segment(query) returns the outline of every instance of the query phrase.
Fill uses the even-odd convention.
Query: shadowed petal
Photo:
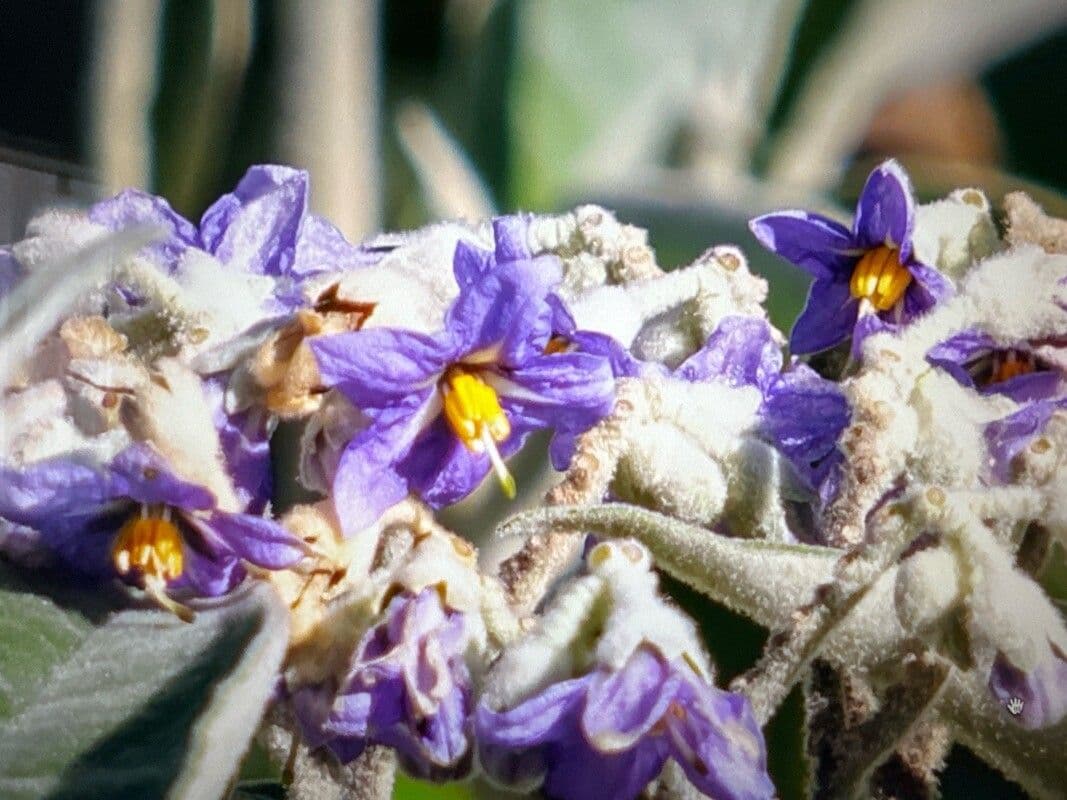
[[[304,542],[274,521],[253,515],[216,512],[205,522],[238,555],[245,560],[267,569],[280,569],[292,566],[307,554]]]
[[[790,210],[765,215],[751,220],[749,226],[753,234],[763,246],[806,271],[818,280],[848,280],[861,250],[856,244],[847,228],[839,223],[824,216],[800,210]]]
[[[997,654],[989,679],[990,690],[1015,722],[1024,728],[1031,730],[1048,727],[1056,724],[1067,715],[1067,656],[1050,642],[1047,657],[1029,672],[1016,668],[1002,652]]]
[[[914,279],[905,292],[903,300],[904,304],[904,312],[901,322],[908,322],[931,308],[936,304],[950,297],[955,293],[955,289],[949,279],[936,269],[919,264],[913,263],[906,266]]]
[[[816,280],[811,286],[805,307],[795,323],[790,335],[790,345],[793,352],[799,354],[818,352],[838,344],[851,336],[858,316],[859,302],[851,296],[848,282]]]
[[[926,360],[932,364],[946,370],[963,386],[975,387],[975,383],[967,368],[967,364],[994,351],[997,347],[993,338],[983,331],[968,329],[960,332],[929,349],[926,354]]]
[[[859,198],[853,223],[853,237],[863,248],[868,249],[884,245],[899,249],[901,262],[908,261],[911,253],[911,236],[914,224],[914,202],[910,181],[903,169],[896,161],[890,160],[878,166],[869,176]]]
[[[120,452],[112,462],[111,469],[125,484],[124,495],[138,504],[163,504],[186,510],[205,510],[214,507],[216,500],[213,494],[203,486],[185,481],[172,472],[166,462],[147,445],[135,444]]]

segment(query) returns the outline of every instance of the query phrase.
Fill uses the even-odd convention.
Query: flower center
[[[121,527],[112,547],[112,560],[119,573],[125,575],[135,567],[148,579],[171,581],[181,576],[184,568],[181,536],[177,527],[169,518],[169,514],[165,510],[162,516],[154,516],[143,510],[140,516],[131,518]]]
[[[507,469],[496,445],[506,440],[511,432],[511,426],[500,404],[496,390],[477,375],[460,368],[452,368],[447,372],[441,385],[444,414],[451,429],[471,452],[487,454],[503,490],[509,498],[514,498],[516,491],[515,481]]]
[[[986,385],[999,383],[1018,376],[1035,372],[1037,367],[1032,357],[1027,353],[1021,353],[1015,350],[1008,350],[1004,352],[997,352],[993,355],[991,372]]]
[[[853,298],[866,299],[879,311],[888,311],[899,301],[912,280],[912,275],[900,262],[897,250],[886,246],[880,246],[866,252],[856,264],[850,282],[850,292]]]

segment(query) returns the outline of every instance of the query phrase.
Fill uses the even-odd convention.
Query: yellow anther
[[[112,561],[120,574],[126,574],[132,569],[137,569],[147,578],[159,578],[170,581],[180,577],[184,569],[181,534],[175,524],[168,519],[156,516],[142,515],[130,519],[121,528],[112,547]]]
[[[866,252],[856,264],[850,282],[850,292],[853,297],[859,299],[867,299],[878,311],[886,311],[894,307],[901,298],[912,280],[911,272],[900,263],[898,251],[886,246],[881,246]]]
[[[473,452],[487,454],[504,492],[510,498],[514,498],[516,491],[515,481],[508,471],[496,445],[510,437],[511,426],[500,404],[496,390],[477,375],[460,369],[454,369],[447,372],[441,387],[444,415],[451,429],[465,446]]]

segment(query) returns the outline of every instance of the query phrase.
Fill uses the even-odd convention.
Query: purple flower
[[[73,457],[57,457],[19,469],[0,468],[0,518],[39,531],[41,543],[77,572],[99,579],[118,577],[129,583],[142,585],[164,606],[175,609],[168,592],[214,597],[230,591],[244,576],[243,560],[267,569],[287,568],[305,556],[304,543],[276,523],[261,517],[217,509],[215,496],[205,487],[185,481],[173,473],[163,459],[146,445],[134,444],[122,451],[106,466],[89,465]]]
[[[1029,342],[1021,342],[1008,346],[999,346],[990,335],[978,330],[971,329],[962,331],[930,349],[926,355],[927,361],[948,371],[960,384],[977,389],[982,394],[1003,394],[1019,402],[1047,399],[1064,392],[1063,377],[1057,369],[1048,366],[1035,353]]]
[[[400,329],[376,328],[310,339],[324,386],[337,388],[372,420],[369,426],[354,437],[342,455],[333,484],[334,499],[346,536],[367,527],[388,507],[414,491],[435,509],[452,503],[471,493],[492,467],[509,495],[515,488],[502,459],[520,448],[529,431],[553,428],[562,442],[591,426],[610,410],[615,385],[605,360],[588,354],[547,352],[553,313],[548,294],[560,279],[559,263],[549,258],[510,260],[500,241],[509,242],[498,226],[497,253],[486,253],[461,242],[455,250],[454,271],[461,291],[445,316],[445,329],[433,336]],[[565,446],[554,441],[552,454],[555,465],[564,467]]]
[[[936,269],[918,262],[914,257],[911,241],[916,212],[909,179],[900,165],[890,159],[879,166],[870,174],[858,201],[851,230],[824,216],[795,209],[754,218],[749,226],[762,245],[810,273],[814,279],[805,308],[792,329],[790,342],[793,352],[802,354],[824,350],[852,337],[854,357],[864,336],[884,330],[893,330],[917,317],[953,291],[951,285]]]
[[[667,376],[691,382],[715,381],[735,387],[752,386],[758,388],[762,396],[757,427],[759,435],[778,449],[794,468],[802,483],[827,502],[836,488],[836,472],[844,457],[837,447],[838,438],[850,421],[850,411],[843,393],[836,384],[821,377],[806,365],[794,361],[783,372],[783,356],[769,325],[764,320],[745,316],[724,317],[702,348],[672,371],[657,362],[645,362],[634,357],[616,340],[604,334],[573,330],[573,322],[561,324],[561,337],[578,349],[606,359],[616,377],[638,377]]]
[[[984,434],[989,452],[991,473],[994,479],[1004,483],[1010,482],[1012,477],[1012,463],[1015,457],[1029,444],[1032,439],[1041,433],[1057,409],[1067,409],[1067,398],[1034,401],[1026,405],[1018,411],[1001,419],[991,422],[985,427]]]
[[[460,777],[469,770],[471,759],[469,734],[471,706],[470,676],[463,656],[470,640],[464,613],[443,607],[437,588],[429,587],[414,595],[407,593],[395,596],[384,613],[384,620],[363,635],[339,690],[323,683],[300,688],[291,693],[294,709],[309,747],[327,746],[344,763],[356,758],[368,744],[383,744],[395,749],[410,772],[421,777],[439,780]]]
[[[587,674],[552,685],[513,708],[497,711],[480,704],[475,713],[475,728],[481,764],[493,778],[506,784],[541,782],[544,795],[555,800],[624,800],[635,797],[660,772],[669,757],[677,760],[695,787],[715,798],[771,798],[775,791],[767,773],[765,744],[746,697],[708,685],[683,659],[668,661],[654,647],[643,645],[634,651],[620,670],[599,666]]]
[[[89,219],[114,231],[138,224],[156,224],[169,232],[166,240],[149,248],[165,271],[174,273],[188,247],[207,251],[229,269],[278,278],[276,314],[301,304],[300,283],[322,273],[373,263],[381,257],[380,251],[369,252],[348,243],[334,226],[309,211],[308,174],[286,166],[261,165],[250,167],[233,192],[220,197],[202,216],[199,228],[175,212],[165,200],[132,188],[89,208]]]
[[[1056,724],[1067,715],[1067,654],[1050,641],[1047,656],[1028,672],[1019,669],[1002,653],[998,653],[990,675],[989,688],[998,701],[1018,724],[1029,730],[1044,728]]]

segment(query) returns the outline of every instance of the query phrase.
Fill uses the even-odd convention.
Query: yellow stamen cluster
[[[1021,375],[1032,373],[1037,369],[1032,357],[1027,354],[1021,354],[1009,349],[1006,354],[996,354],[993,359],[992,371],[989,380],[990,384],[1002,382]]]
[[[184,570],[181,535],[175,524],[167,518],[143,514],[127,521],[120,530],[112,547],[112,560],[119,573],[125,575],[132,569],[136,568],[147,578],[171,581],[181,576]]]
[[[446,374],[441,386],[444,415],[451,429],[467,448],[476,453],[485,453],[489,456],[494,470],[506,495],[513,499],[516,490],[514,478],[510,475],[495,444],[505,441],[511,433],[511,426],[500,404],[496,390],[477,375],[461,369],[452,369]]]
[[[900,263],[898,250],[885,246],[880,246],[866,252],[856,264],[850,282],[850,293],[855,298],[868,300],[878,311],[886,311],[894,307],[903,295],[912,280],[912,275],[905,266]]]

